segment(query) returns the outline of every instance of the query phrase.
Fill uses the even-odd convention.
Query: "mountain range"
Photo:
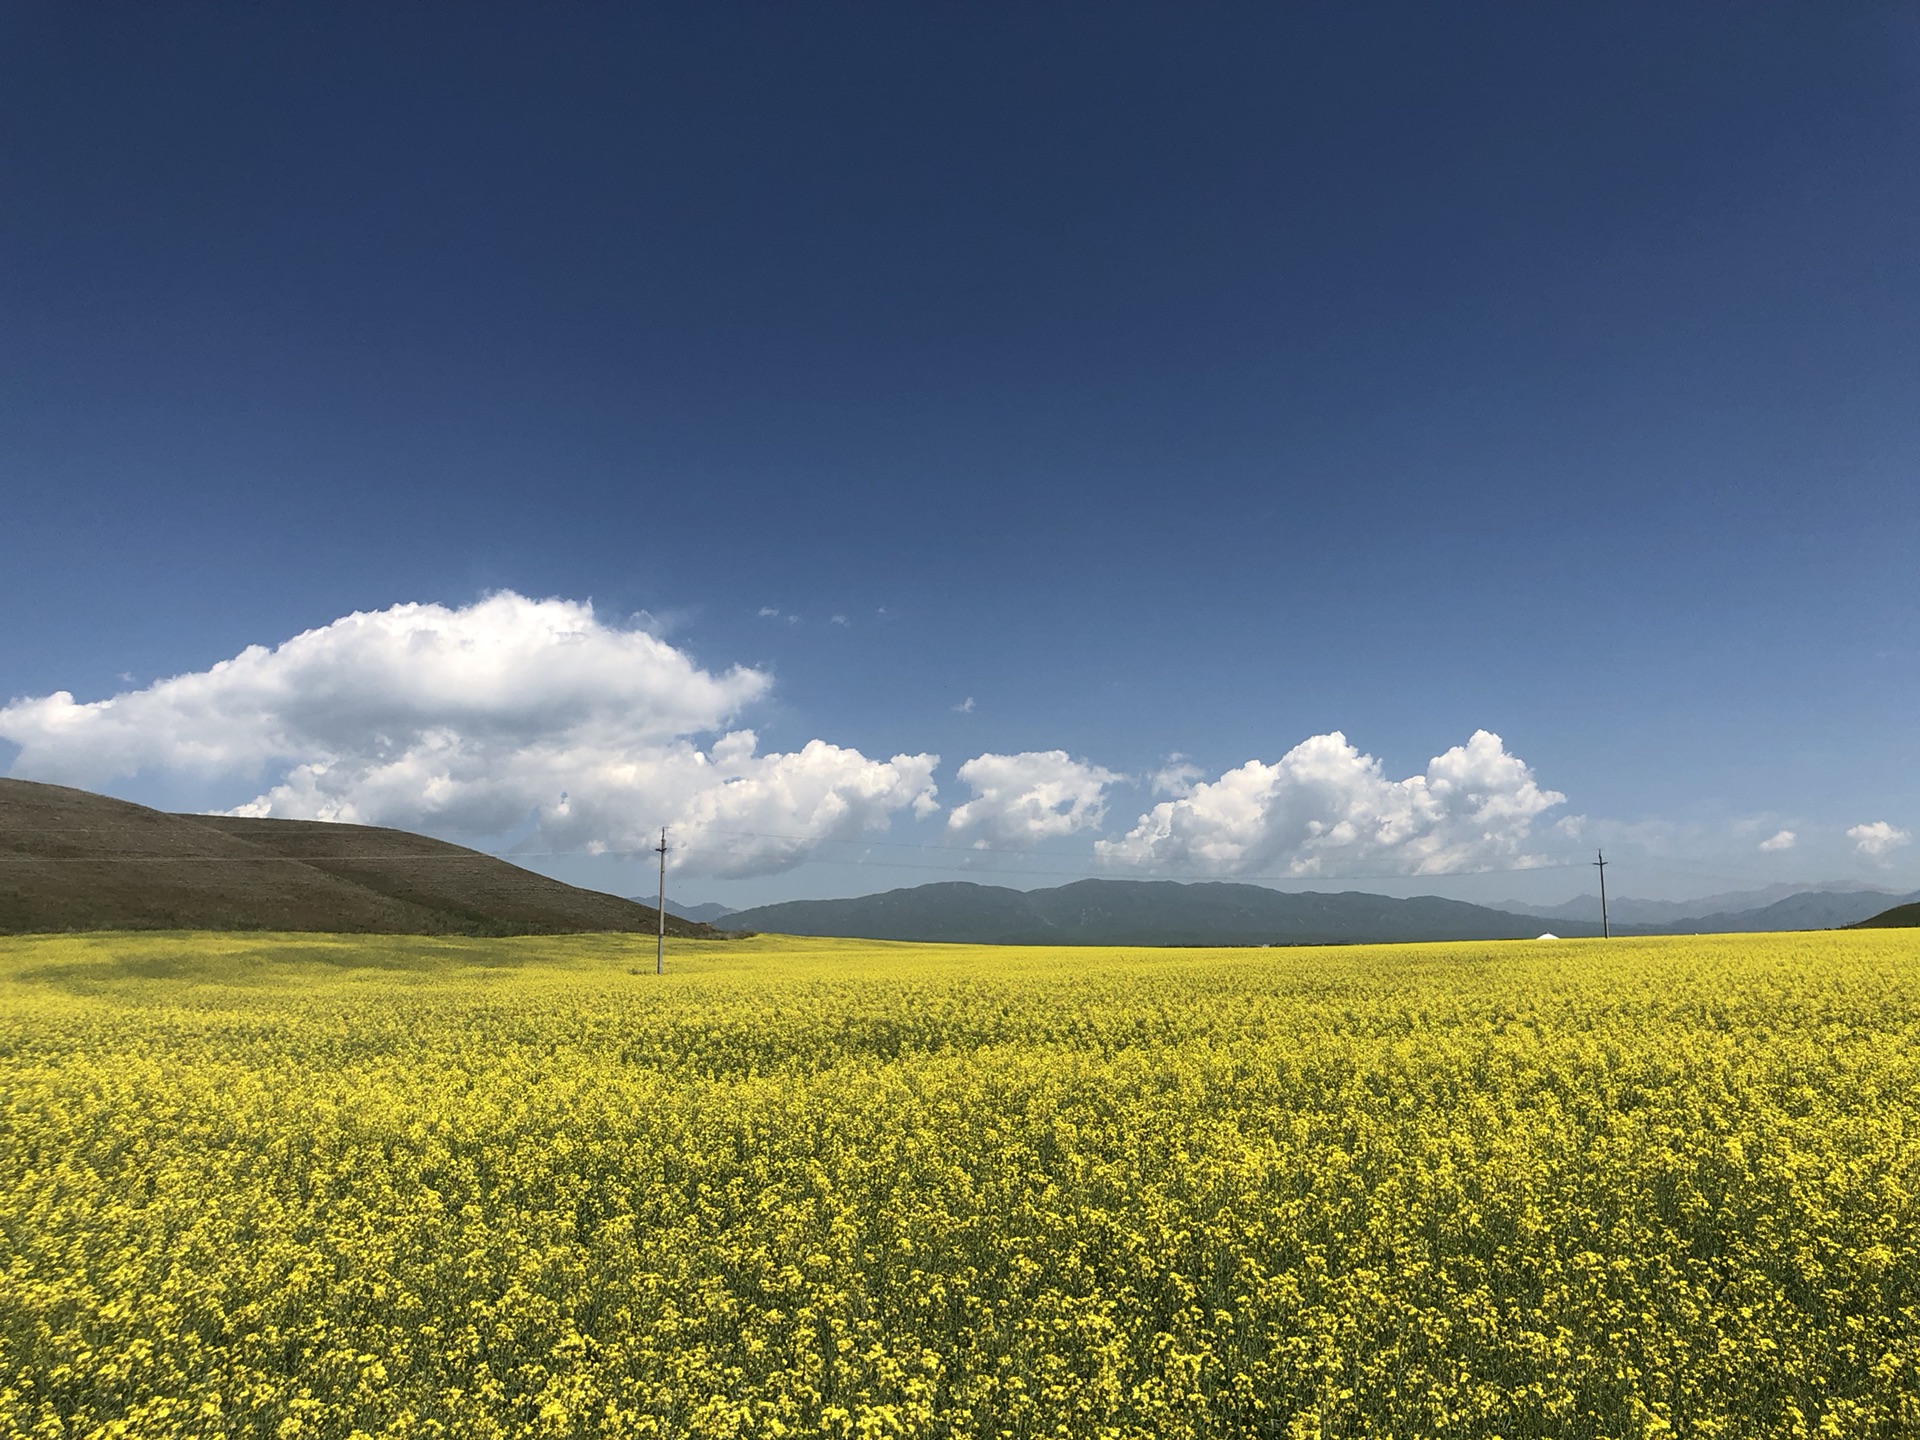
[[[1750,917],[1761,923],[1742,923],[1728,927],[1736,930],[1818,928],[1851,922],[1845,917],[1870,915],[1900,897],[1856,882],[1782,883],[1759,889],[1718,894],[1684,901],[1658,901],[1616,896],[1609,899],[1610,918],[1620,924],[1700,927],[1705,920]],[[1496,902],[1495,908],[1548,920],[1588,920],[1600,914],[1598,894],[1587,894],[1548,907],[1512,900]],[[1804,915],[1808,923],[1770,923]],[[1805,902],[1777,909],[1780,902]]]
[[[654,930],[659,912],[644,902],[577,888],[471,849],[403,831],[339,823],[169,813],[67,787],[0,778],[0,933],[76,930],[183,928],[490,935]],[[1248,884],[1087,879],[1040,891],[949,881],[851,899],[791,902],[735,911],[715,904],[669,908],[668,933],[689,937],[748,931],[908,940],[1032,944],[1251,945],[1531,938],[1547,926],[1567,937],[1598,935],[1597,899],[1524,912],[1427,896],[1402,899],[1359,892],[1285,892]],[[1724,909],[1675,918],[1640,901],[1615,905],[1617,934],[1737,932],[1912,924],[1920,897],[1836,886],[1710,897]]]
[[[848,900],[795,901],[743,910],[722,917],[727,929],[884,939],[1023,944],[1258,945],[1531,938],[1542,932],[1538,919],[1433,896],[1400,899],[1364,893],[1283,892],[1248,884],[1113,880],[1083,880],[1055,888],[1026,891],[962,882],[941,882]],[[1600,925],[1574,922],[1560,927],[1565,935],[1599,935]]]
[[[1024,890],[947,881],[851,899],[788,902],[735,911],[707,904],[685,912],[730,930],[965,943],[1198,945],[1373,943],[1428,940],[1533,938],[1550,922],[1554,934],[1569,938],[1600,935],[1598,897],[1591,900],[1584,917],[1572,914],[1581,902],[1529,913],[1426,896],[1402,899],[1361,892],[1284,892],[1247,884],[1085,879],[1052,889]],[[1752,906],[1634,923],[1613,914],[1612,934],[1734,933],[1835,928],[1855,924],[1907,902],[1920,896],[1859,889],[1792,890]],[[1701,906],[1768,897],[1770,891],[1708,898]]]
[[[693,921],[716,925],[727,917],[738,912],[724,905],[709,902],[690,906],[670,905],[669,913]],[[634,899],[641,900],[641,896]]]

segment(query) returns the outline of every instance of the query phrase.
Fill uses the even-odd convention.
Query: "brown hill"
[[[333,823],[172,814],[66,787],[0,778],[0,933],[119,929],[238,929],[468,935],[553,934],[598,931],[654,931],[658,914],[652,907],[560,882],[463,847],[402,831]],[[682,937],[713,936],[713,928],[668,915],[668,933]]]

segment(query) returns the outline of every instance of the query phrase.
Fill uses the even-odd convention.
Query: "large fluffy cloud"
[[[1534,819],[1566,798],[1539,786],[1527,764],[1507,752],[1499,736],[1480,730],[1467,742],[1431,760],[1424,774],[1389,781],[1379,761],[1358,751],[1340,732],[1311,737],[1271,765],[1255,759],[1152,809],[1121,839],[1096,843],[1097,854],[1111,865],[1215,876],[1279,873],[1296,876],[1333,875],[1363,869],[1412,874],[1437,874],[1540,863],[1524,849]]]
[[[1847,836],[1854,841],[1857,849],[1863,855],[1876,859],[1882,858],[1893,849],[1911,843],[1912,836],[1909,831],[1894,826],[1888,821],[1883,820],[1852,826],[1846,832]]]
[[[821,842],[854,840],[864,832],[884,827],[896,811],[906,808],[923,817],[937,809],[932,775],[938,756],[898,754],[885,762],[815,739],[796,752],[757,756],[752,731],[729,733],[712,747],[703,778],[719,778],[721,783],[702,785],[680,810],[682,868],[725,876],[760,874],[790,868],[807,859]]]
[[[764,873],[800,863],[823,840],[851,839],[904,808],[932,809],[934,755],[900,755],[884,762],[817,740],[790,754],[759,754],[753,731],[726,729],[744,706],[766,694],[770,678],[749,668],[713,673],[653,634],[603,623],[589,604],[500,593],[465,608],[413,604],[349,616],[270,648],[256,646],[210,668],[87,705],[62,692],[0,708],[0,736],[20,745],[14,775],[92,786],[145,770],[254,777],[265,786],[243,813],[386,824],[468,836],[497,836],[535,820],[545,840],[561,848],[640,849],[661,823],[675,825],[681,868],[720,874]]]
[[[965,763],[956,771],[959,779],[970,786],[974,798],[956,808],[947,818],[950,831],[970,838],[981,848],[1024,845],[1097,827],[1105,817],[1105,788],[1121,777],[1101,767],[1071,757],[1063,750],[1009,754],[985,753]]]

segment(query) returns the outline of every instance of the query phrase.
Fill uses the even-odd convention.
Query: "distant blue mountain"
[[[1600,935],[1597,897],[1590,902],[1590,918],[1578,918],[1580,902],[1525,913],[1427,896],[1402,899],[1361,892],[1284,892],[1247,884],[1087,879],[1055,888],[1027,891],[962,882],[942,882],[849,899],[787,902],[735,911],[705,905],[674,912],[728,928],[791,934],[959,943],[1157,945],[1235,945],[1365,943],[1531,938],[1548,928],[1567,938]],[[1611,929],[1615,935],[1722,933],[1825,929],[1849,925],[1919,897],[1871,891],[1806,890],[1748,908],[1666,918],[1686,905],[1647,901],[1661,923],[1632,922],[1615,913]],[[1629,904],[1629,915],[1646,911]]]
[[[1758,908],[1693,917],[1657,928],[1666,933],[1727,933],[1827,929],[1851,926],[1894,907],[1920,900],[1920,894],[1899,894],[1876,891],[1811,891],[1793,895]]]
[[[936,883],[852,899],[787,902],[737,911],[725,917],[725,928],[806,935],[947,942],[1026,944],[1236,945],[1354,943],[1436,940],[1533,938],[1544,928],[1536,918],[1431,896],[1402,899],[1358,892],[1284,892],[1246,884],[1086,879],[1056,888],[1027,891],[962,882]],[[1599,935],[1600,925],[1573,923],[1554,927],[1562,935]]]
[[[731,908],[711,902],[694,905],[680,905],[669,899],[666,906],[668,914],[704,924],[718,924],[722,919],[735,913]],[[628,897],[650,906],[654,903],[654,897]]]
[[[731,908],[717,903],[709,902],[691,906],[677,907],[669,905],[669,913],[677,914],[685,918],[697,920],[703,923],[716,924],[737,912]]]
[[[1881,910],[1896,897],[1849,881],[1818,884],[1774,884],[1763,889],[1719,894],[1686,901],[1650,901],[1627,896],[1614,896],[1608,908],[1616,924],[1727,930],[1817,928],[1848,923]],[[1598,894],[1587,894],[1552,906],[1515,901],[1496,902],[1496,908],[1549,920],[1591,920],[1601,913]],[[1758,914],[1786,901],[1800,902],[1763,918],[1761,923],[1706,925],[1707,920],[1720,921]],[[1774,923],[1804,915],[1807,923]]]

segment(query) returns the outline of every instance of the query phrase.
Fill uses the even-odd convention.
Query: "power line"
[[[1106,870],[1041,868],[979,864],[974,857],[1042,856],[1053,853],[1036,847],[997,845],[987,850],[943,844],[751,831],[701,825],[696,833],[740,839],[784,841],[811,845],[912,851],[952,856],[955,864],[919,865],[864,858],[852,862],[865,868],[1085,877],[1105,876],[1114,873]],[[523,860],[602,858],[630,860],[656,855],[656,846],[598,850],[512,850],[502,853],[460,847],[466,854],[356,854],[225,856],[220,855],[61,857],[0,856],[0,863],[234,863],[297,863],[380,860],[459,862],[478,854],[515,864]],[[1423,876],[1402,871],[1335,874],[1275,872],[1233,878],[1308,881],[1419,879]],[[1573,863],[1552,863],[1478,869],[1457,874],[1511,874],[1578,868]],[[115,827],[83,826],[36,829],[33,834],[119,834]],[[1150,865],[1128,867],[1132,874],[1173,874],[1185,872]]]
[[[1039,855],[1052,853],[1039,847],[995,844],[986,850],[965,846],[859,837],[821,836],[783,832],[761,832],[702,825],[689,827],[698,834],[753,839],[787,841],[817,846],[830,845],[929,852],[948,854]],[[575,857],[587,853],[581,850],[517,850],[501,853],[474,849],[474,853],[489,854],[499,859]],[[119,834],[117,827],[37,827],[31,832],[37,835],[72,834]],[[605,848],[591,853],[598,857],[637,858],[655,854],[653,845],[630,848]],[[1551,865],[1509,867],[1513,873],[1530,869],[1572,868],[1572,863],[1555,862]],[[1509,873],[1499,869],[1476,873]],[[456,842],[440,841],[450,846]],[[344,822],[312,822],[330,824]],[[378,829],[387,827],[356,827]]]
[[[1367,881],[1444,881],[1483,876],[1555,873],[1584,867],[1577,862],[1445,872],[1384,871],[1327,873],[1260,872],[1213,875],[1164,867],[1080,868],[980,864],[972,858],[975,852],[956,850],[954,864],[931,864],[873,859],[835,860],[829,857],[812,857],[819,863],[848,865],[852,868],[942,874],[956,873],[1079,878],[1133,878],[1230,879],[1235,881],[1334,882]],[[643,851],[619,852],[552,851],[499,854],[478,851],[455,855],[347,854],[223,856],[217,855],[154,856],[62,856],[0,855],[0,866],[101,865],[308,865],[377,863],[398,865],[469,864],[476,860],[496,860],[523,868],[527,860],[578,860],[600,858],[636,858],[657,853],[654,846]]]
[[[995,845],[984,850],[945,844],[860,837],[814,836],[794,833],[752,831],[715,826],[697,826],[697,834],[735,838],[795,842],[815,847],[838,846],[866,850],[902,850],[956,856],[1040,856],[1054,853],[1036,846]],[[582,850],[517,850],[494,852],[462,846],[456,848],[510,862],[532,859],[568,859],[591,858],[638,859],[653,856],[655,847],[611,848],[593,852]],[[1704,879],[1722,880],[1732,884],[1749,884],[1755,877],[1718,868],[1713,862],[1682,857],[1649,855],[1636,862],[1636,867],[1655,871],[1684,873]],[[971,869],[986,873],[1076,875],[1103,873],[1089,870],[1024,869],[967,865],[921,867],[864,858],[855,863],[871,868],[930,869]],[[1401,871],[1355,872],[1339,875],[1267,874],[1258,878],[1295,880],[1330,879],[1376,880],[1424,878]],[[1580,869],[1583,862],[1572,861],[1479,869],[1449,873],[1465,875],[1492,875]],[[333,854],[309,858],[332,860],[404,859],[453,861],[468,858],[462,855],[410,855],[399,857],[389,854],[349,855]],[[31,832],[37,835],[118,834],[118,827],[76,826],[68,827],[37,827]],[[140,859],[301,860],[308,857],[259,856],[255,857],[186,856],[182,857],[131,857]],[[71,857],[79,863],[101,863],[84,857]],[[384,829],[360,825],[353,821],[353,828]],[[348,822],[315,822],[341,825],[345,829]],[[190,821],[200,817],[184,815],[177,817]],[[0,856],[0,864],[10,857]]]
[[[637,859],[653,855],[653,846],[630,849],[486,851],[439,841],[469,854],[328,854],[309,857],[262,855],[253,856],[15,857],[0,855],[0,863],[91,863],[179,861],[235,863],[389,860],[459,862],[476,854],[513,863],[522,860],[598,858]],[[1053,852],[1036,847],[997,845],[986,851],[952,845],[867,838],[851,838],[699,827],[699,833],[737,838],[788,841],[816,847],[837,846],[868,850],[902,850],[968,857],[984,855],[1004,857],[1049,855]],[[1753,884],[1755,877],[1721,868],[1712,862],[1665,855],[1647,856],[1636,862],[1636,868],[1659,872],[1672,872],[1735,884]],[[869,868],[945,870],[962,868],[986,873],[1066,875],[1090,875],[1109,872],[968,865],[916,866],[863,858],[854,862]],[[1239,878],[1377,880],[1423,878],[1400,871],[1321,875],[1271,874]],[[1452,874],[1491,875],[1582,869],[1582,862],[1552,862],[1544,864],[1479,869]],[[120,834],[116,826],[35,827],[34,835]]]
[[[553,851],[500,854],[478,851],[455,855],[381,854],[342,854],[237,856],[205,855],[167,856],[0,856],[0,865],[213,864],[311,864],[377,862],[415,864],[440,863],[467,864],[476,859],[489,859],[511,864],[530,859],[636,858],[657,853],[657,846],[641,851]],[[1126,870],[1063,869],[1027,866],[991,866],[973,862],[974,851],[953,849],[955,864],[941,865],[865,859],[849,862],[858,868],[915,871],[930,873],[970,873],[1089,878],[1194,877],[1193,873],[1158,867],[1130,867]],[[1556,863],[1542,865],[1425,873],[1400,871],[1332,874],[1324,873],[1269,872],[1232,875],[1235,881],[1341,882],[1367,880],[1442,880],[1484,875],[1522,874],[1579,868],[1578,864]],[[1031,854],[1042,852],[1020,851],[1004,853]]]

